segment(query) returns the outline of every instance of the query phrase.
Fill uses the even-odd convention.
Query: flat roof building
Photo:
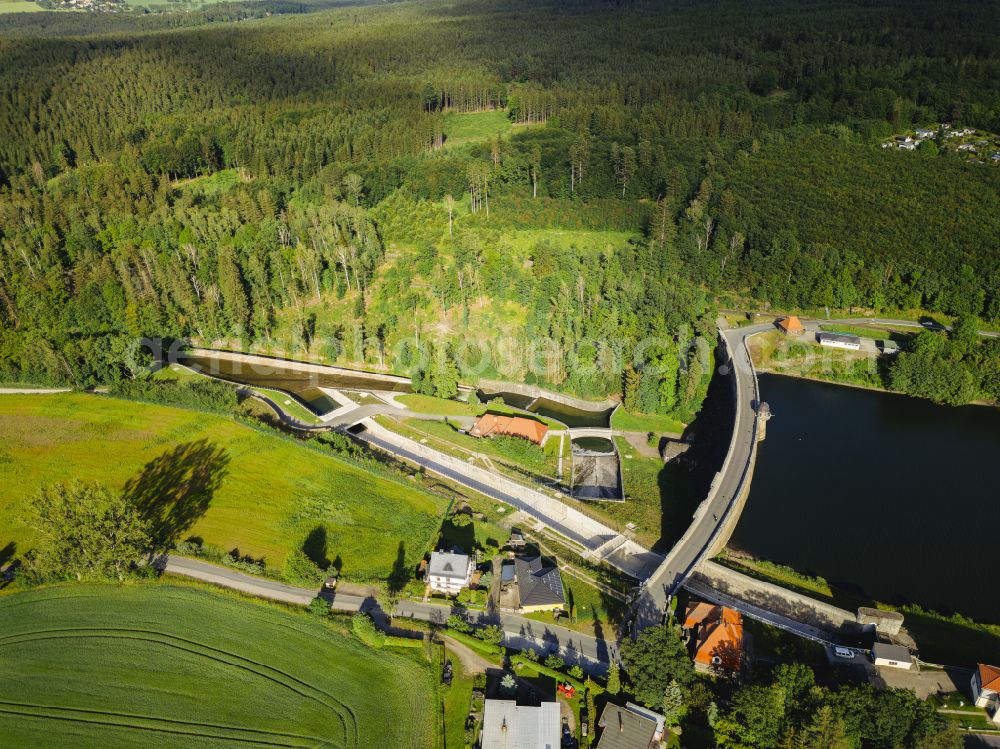
[[[514,700],[486,699],[484,708],[480,749],[560,749],[560,728],[561,724],[559,703],[553,702],[545,702],[538,706],[518,706]]]
[[[875,643],[872,649],[872,657],[875,665],[910,670],[913,665],[912,655],[908,649],[902,646],[883,643]]]
[[[829,332],[819,332],[817,335],[817,340],[821,346],[851,350],[859,350],[861,346],[861,339],[857,336],[839,333]]]

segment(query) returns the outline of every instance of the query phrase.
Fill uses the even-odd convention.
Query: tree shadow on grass
[[[397,550],[397,556],[388,579],[388,586],[391,593],[397,594],[403,590],[407,584],[413,577],[412,570],[407,566],[405,551],[405,545],[403,541],[400,541]]]
[[[148,462],[140,473],[126,483],[123,493],[151,524],[151,533],[157,549],[166,549],[196,522],[207,510],[216,490],[228,472],[229,457],[227,451],[204,439],[179,445]]]
[[[302,551],[314,564],[322,570],[327,570],[330,565],[330,561],[328,555],[327,529],[322,525],[317,525],[307,536],[302,545]]]

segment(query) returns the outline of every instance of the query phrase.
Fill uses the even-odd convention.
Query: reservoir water
[[[974,406],[950,408],[906,397],[774,375],[760,376],[761,395],[774,412],[760,449],[748,502],[730,543],[731,547],[861,591],[877,600],[892,603],[909,602],[947,613],[956,611],[977,620],[1000,623],[1000,584],[996,578],[1000,538],[1000,409]]]

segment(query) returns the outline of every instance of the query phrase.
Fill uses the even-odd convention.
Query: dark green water
[[[313,373],[284,368],[277,364],[271,365],[249,364],[234,360],[200,356],[180,357],[179,363],[210,375],[233,382],[282,390],[296,396],[317,414],[323,414],[337,408],[338,404],[319,389],[319,387],[365,390],[387,390],[407,393],[412,391],[408,383],[390,383],[367,376],[361,372],[347,374]]]
[[[503,398],[506,404],[519,408],[527,410],[540,416],[557,420],[572,428],[598,427],[605,428],[609,427],[612,409],[586,410],[574,407],[546,398],[535,398],[517,393],[501,392],[489,392],[481,390],[477,394],[484,402],[499,396]]]
[[[996,577],[1000,539],[1000,409],[972,406],[954,409],[903,396],[872,392],[774,375],[760,377],[761,394],[774,414],[767,427],[767,438],[761,446],[748,502],[731,542],[732,547],[828,580],[832,583],[853,586],[880,601],[915,603],[944,612],[956,611],[978,620],[1000,623],[1000,583]]]
[[[581,437],[573,440],[572,444],[574,452],[578,452],[596,454],[606,454],[614,452],[614,445],[612,441],[606,438],[594,437]]]

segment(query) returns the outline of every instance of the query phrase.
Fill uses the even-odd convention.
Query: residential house
[[[789,316],[778,321],[777,326],[784,334],[796,336],[801,335],[804,331],[804,327],[797,316]]]
[[[899,149],[910,151],[915,151],[919,143],[915,142],[907,142],[905,143],[901,143],[898,145]]]
[[[484,707],[481,738],[480,745],[481,749],[559,749],[561,740],[560,731],[561,726],[560,709],[558,702],[544,702],[537,706],[529,706],[517,705],[514,700],[486,699]]]
[[[692,600],[689,604],[684,618],[683,630],[687,637],[693,654],[696,670],[707,672],[719,671],[738,672],[743,665],[744,639],[742,616],[738,611],[711,603]]]
[[[432,591],[449,595],[455,595],[470,583],[474,567],[474,562],[470,556],[458,553],[434,551],[431,555],[427,573],[427,579]]]
[[[519,417],[501,416],[487,413],[477,419],[468,433],[475,437],[516,436],[540,445],[544,442],[548,429],[544,423],[531,419]]]
[[[632,703],[627,703],[625,707],[609,703],[604,708],[597,726],[601,731],[597,744],[597,749],[654,749],[662,741],[665,727],[665,720],[663,716]]]
[[[995,162],[1000,162],[1000,152],[996,153],[995,153],[991,156],[991,160]]]
[[[921,128],[916,129],[916,134],[917,138],[922,139],[929,139],[935,137],[935,131]]]
[[[972,689],[973,703],[977,706],[985,709],[993,722],[1000,725],[1000,667],[978,663],[971,682]]]
[[[548,611],[565,608],[565,595],[558,568],[554,567],[543,567],[541,556],[515,558],[512,564],[504,564],[501,569],[501,585],[508,590],[501,590],[501,599],[503,607],[526,612]]]
[[[913,661],[911,653],[907,648],[902,646],[878,642],[872,647],[872,656],[875,666],[881,666],[909,670],[913,668]]]
[[[968,152],[974,152],[977,150],[975,145],[970,143],[964,143],[957,146],[957,151]]]
[[[817,333],[817,340],[821,346],[850,350],[859,350],[861,346],[861,339],[857,336],[837,333],[823,332]]]
[[[908,135],[898,135],[894,136],[894,140],[900,144],[907,144],[912,142],[912,137]]]

